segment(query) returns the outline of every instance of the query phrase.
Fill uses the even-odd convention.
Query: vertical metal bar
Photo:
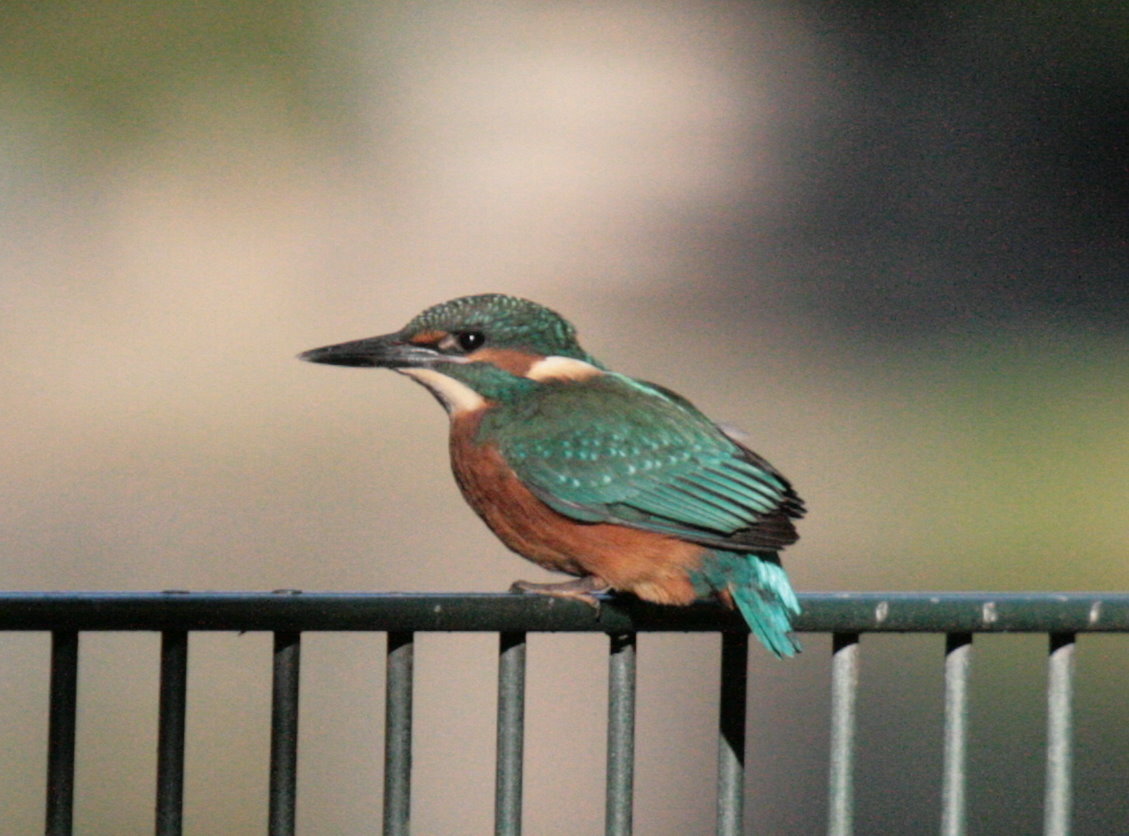
[[[606,836],[630,836],[632,830],[636,670],[636,636],[632,633],[610,636],[607,771],[605,830]]]
[[[293,836],[295,829],[298,729],[299,686],[301,633],[292,631],[278,631],[274,636],[269,802],[269,836]]]
[[[520,836],[522,821],[522,804],[524,705],[526,658],[526,633],[501,633],[499,639],[497,754],[495,807],[495,833],[499,836]]]
[[[385,754],[383,832],[387,836],[405,836],[409,833],[412,748],[412,701],[414,654],[414,637],[412,632],[388,632],[387,639],[385,728]]]
[[[831,727],[829,789],[829,815],[828,832],[830,836],[850,836],[853,832],[853,812],[854,796],[853,787],[858,685],[859,681],[859,633],[834,633],[833,640],[831,699]]]
[[[719,836],[740,836],[743,831],[748,660],[749,639],[747,633],[727,633],[722,633],[720,680],[718,774],[716,829]]]
[[[945,672],[944,678],[945,708],[941,836],[965,836],[967,825],[966,780],[967,754],[967,737],[969,710],[968,687],[971,668],[972,635],[968,633],[953,633],[946,636]]]
[[[1070,832],[1072,799],[1073,733],[1072,713],[1075,642],[1075,634],[1051,634],[1049,644],[1048,687],[1047,751],[1044,821],[1044,833],[1048,836],[1066,836]]]
[[[47,795],[46,802],[46,836],[68,836],[72,833],[74,782],[78,659],[78,632],[66,630],[52,632],[48,744]]]
[[[180,836],[182,829],[182,813],[184,774],[188,641],[187,631],[178,630],[162,632],[159,696],[159,719],[157,763],[157,787],[155,832],[159,836]]]

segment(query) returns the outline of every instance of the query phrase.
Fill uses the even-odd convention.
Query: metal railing
[[[413,636],[420,631],[477,631],[499,633],[495,832],[514,835],[521,831],[526,634],[533,632],[601,632],[609,635],[609,681],[605,823],[608,835],[632,832],[636,634],[640,632],[719,632],[722,636],[718,730],[717,834],[742,833],[747,682],[748,634],[738,616],[709,603],[680,608],[655,606],[632,600],[609,599],[596,609],[579,602],[537,596],[504,594],[342,594],[283,591],[275,593],[0,593],[0,630],[52,632],[46,815],[48,835],[72,833],[79,642],[82,631],[136,630],[161,632],[156,817],[157,834],[181,833],[189,634],[194,631],[270,631],[274,634],[268,832],[281,836],[295,832],[300,653],[303,631],[370,631],[387,633],[384,807],[384,834],[407,834],[411,799]],[[1048,635],[1047,734],[1044,833],[1060,836],[1070,831],[1073,753],[1072,707],[1075,635],[1090,632],[1129,632],[1129,594],[811,593],[799,596],[804,610],[796,630],[832,634],[829,833],[840,836],[852,833],[860,635],[869,632],[926,632],[946,635],[943,773],[941,831],[948,836],[965,833],[969,679],[973,633],[1038,632]]]

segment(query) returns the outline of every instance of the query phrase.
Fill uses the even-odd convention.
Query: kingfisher
[[[460,297],[428,308],[395,333],[317,348],[298,355],[304,361],[344,366],[389,368],[419,382],[435,396],[450,416],[449,448],[453,474],[467,502],[509,549],[546,569],[574,576],[560,583],[516,582],[511,589],[598,602],[598,593],[621,592],[658,604],[683,605],[711,597],[740,612],[752,633],[776,656],[791,656],[800,649],[790,630],[800,607],[779,558],[779,551],[799,539],[793,522],[804,515],[804,504],[782,473],[742,443],[738,434],[713,422],[685,398],[665,387],[612,371],[580,346],[574,326],[547,307],[519,297],[492,293]]]

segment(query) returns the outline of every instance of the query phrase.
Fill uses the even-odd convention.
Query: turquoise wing
[[[548,383],[502,412],[486,415],[480,430],[480,441],[492,441],[523,483],[555,510],[580,521],[616,523],[667,534],[707,545],[745,551],[782,548],[797,539],[792,520],[803,514],[802,503],[787,481],[772,466],[728,436],[686,400],[659,387],[615,374],[607,374],[578,383]]]

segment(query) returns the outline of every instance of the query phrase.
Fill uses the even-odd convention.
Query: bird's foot
[[[567,599],[579,600],[599,611],[600,607],[600,600],[593,594],[610,591],[610,587],[605,581],[593,575],[589,575],[571,581],[551,583],[536,583],[525,581],[515,581],[510,588],[511,592],[531,593]]]

